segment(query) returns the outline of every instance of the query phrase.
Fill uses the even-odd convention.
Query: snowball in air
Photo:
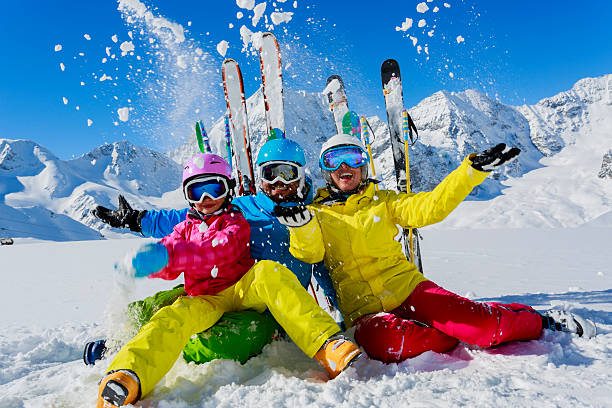
[[[236,0],[236,5],[237,3],[238,7],[249,10],[252,10],[254,6],[255,0]]]
[[[429,8],[425,2],[422,2],[418,4],[416,10],[417,8],[417,12],[422,13],[428,12]]]
[[[401,27],[397,27],[396,25],[395,30],[397,31],[404,31],[404,32],[411,28],[413,23],[413,20],[409,18],[405,18],[407,19],[402,23]]]
[[[217,50],[222,57],[225,57],[229,44],[228,41],[224,40],[221,40],[217,45]]]
[[[119,118],[122,122],[124,122],[128,121],[129,117],[129,108],[127,107],[122,107],[124,108],[119,108],[117,111]]]

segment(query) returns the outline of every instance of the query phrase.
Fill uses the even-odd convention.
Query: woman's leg
[[[130,370],[137,374],[140,381],[141,395],[147,395],[157,383],[172,367],[192,335],[207,329],[217,322],[225,310],[231,307],[231,297],[226,290],[215,296],[181,297],[172,304],[161,309],[144,325],[136,336],[121,349],[113,359],[107,371],[120,370]]]
[[[452,350],[457,345],[457,340],[433,328],[421,325],[413,321],[401,318],[391,313],[379,313],[360,317],[355,323],[355,338],[358,344],[365,350],[369,357],[387,363],[397,363],[416,356],[426,351],[445,352]]]
[[[443,288],[430,281],[426,281],[419,284],[403,304],[392,312],[402,317],[419,321],[431,326],[448,335],[470,344],[487,347],[510,341],[525,340],[531,340],[539,338],[542,330],[542,318],[532,307],[520,304],[507,304],[476,302],[462,297]]]

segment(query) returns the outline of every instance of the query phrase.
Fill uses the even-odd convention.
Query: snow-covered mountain
[[[3,234],[13,237],[29,237],[52,240],[71,240],[100,239],[103,225],[91,215],[89,210],[98,205],[115,206],[117,193],[123,193],[133,202],[144,207],[159,204],[155,199],[180,185],[180,166],[165,155],[124,141],[102,146],[78,158],[66,161],[61,160],[48,150],[32,141],[0,139],[0,226]]]
[[[411,149],[411,177],[413,191],[431,190],[470,153],[480,151],[501,142],[521,148],[522,152],[517,160],[494,174],[473,192],[470,200],[487,200],[480,203],[466,203],[441,226],[451,228],[505,226],[510,218],[516,226],[577,226],[601,216],[612,209],[612,140],[612,75],[579,80],[572,89],[529,106],[516,107],[505,105],[473,90],[456,93],[439,91],[409,110],[419,130],[419,139]],[[30,141],[0,139],[0,236],[63,240],[100,238],[99,230],[106,236],[118,235],[93,218],[88,211],[97,205],[116,206],[116,195],[123,193],[136,208],[181,208],[184,204],[179,190],[181,165],[197,151],[196,143],[191,139],[166,155],[125,142],[104,145],[76,159],[63,162],[42,146]],[[288,137],[299,142],[306,151],[309,171],[317,187],[324,184],[318,166],[320,145],[336,131],[324,95],[286,89],[285,94],[285,115]],[[375,138],[372,146],[377,176],[390,189],[395,185],[392,155],[385,121],[377,117],[369,117]],[[266,134],[263,99],[261,89],[248,98],[247,105],[253,153],[265,142]],[[219,118],[208,130],[213,150],[226,157],[223,117]]]

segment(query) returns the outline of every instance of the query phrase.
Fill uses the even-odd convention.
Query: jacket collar
[[[317,193],[313,203],[330,206],[334,204],[345,203],[348,205],[357,205],[365,198],[372,199],[376,191],[375,187],[378,182],[370,179],[368,183],[360,192],[348,195],[348,196],[332,192],[327,187],[318,189]]]

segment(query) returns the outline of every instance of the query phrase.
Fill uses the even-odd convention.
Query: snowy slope
[[[612,401],[612,275],[609,245],[610,228],[580,228],[576,229],[439,231],[424,229],[424,263],[428,277],[450,289],[472,298],[506,302],[524,302],[541,311],[553,307],[571,309],[595,321],[601,333],[589,340],[563,333],[545,332],[538,341],[510,343],[487,351],[461,344],[448,354],[427,353],[397,365],[365,361],[333,381],[327,382],[323,370],[290,342],[278,341],[266,347],[263,354],[243,364],[221,360],[198,366],[179,361],[140,406],[173,408],[230,406],[319,407],[440,407],[455,406],[488,407],[508,406],[605,407]],[[97,390],[97,382],[106,369],[108,359],[92,367],[85,367],[80,359],[84,342],[104,335],[110,326],[104,316],[115,315],[130,300],[172,285],[172,282],[144,280],[128,281],[118,278],[111,265],[127,251],[140,243],[142,239],[63,243],[43,243],[0,247],[4,271],[22,270],[26,273],[0,273],[0,287],[9,288],[0,299],[0,406],[4,408],[31,407],[74,407],[93,406]]]
[[[116,206],[116,195],[123,193],[130,201],[142,207],[158,204],[172,205],[174,199],[168,198],[158,201],[165,193],[174,191],[180,184],[180,166],[165,155],[146,148],[135,146],[128,142],[117,142],[102,146],[78,158],[66,161],[61,160],[43,147],[31,141],[0,139],[0,224],[3,234],[13,237],[31,237],[50,240],[72,240],[101,239],[100,230],[111,235],[116,234],[105,227],[88,212],[97,205]]]

